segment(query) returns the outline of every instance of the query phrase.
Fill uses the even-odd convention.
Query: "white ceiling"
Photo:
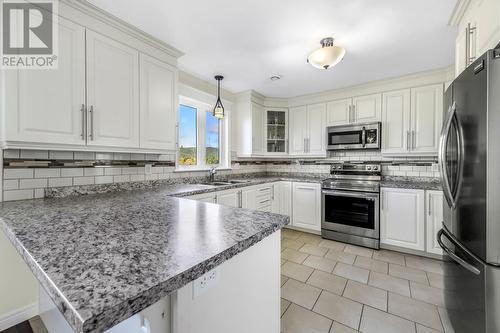
[[[270,97],[289,97],[339,88],[379,79],[387,78],[451,65],[454,61],[454,41],[457,30],[446,25],[457,0],[252,0],[149,0],[145,1],[129,0],[88,0],[88,1],[160,39],[185,53],[179,60],[179,68],[203,79],[213,80],[214,74],[224,74],[223,87],[233,92],[238,92],[251,89]],[[316,69],[305,62],[309,53],[320,46],[320,38],[334,36],[338,44],[346,48],[347,52],[343,61],[335,67],[327,71]],[[269,77],[276,73],[283,75],[280,81],[270,82]]]

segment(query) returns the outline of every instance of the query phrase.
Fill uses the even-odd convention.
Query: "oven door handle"
[[[345,191],[326,190],[322,190],[322,194],[325,195],[335,195],[351,197],[364,198],[370,200],[378,200],[380,194],[376,193],[355,192]]]

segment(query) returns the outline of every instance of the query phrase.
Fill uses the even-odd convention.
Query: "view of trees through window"
[[[207,111],[203,112],[195,107],[181,104],[179,110],[179,165],[183,166],[202,165],[212,165],[220,163],[220,120],[213,116],[211,111]],[[205,124],[204,128],[200,128],[198,121]],[[197,138],[204,138],[204,141],[199,142]],[[203,114],[198,114],[199,110]],[[199,161],[200,158],[205,160]],[[204,157],[202,153],[204,151]]]

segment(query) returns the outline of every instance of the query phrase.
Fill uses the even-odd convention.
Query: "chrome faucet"
[[[215,180],[215,176],[217,172],[216,167],[211,167],[209,173],[209,180],[210,182],[214,182]]]

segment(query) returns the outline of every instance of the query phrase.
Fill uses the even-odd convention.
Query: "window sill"
[[[212,169],[209,167],[178,167],[172,172],[176,173],[195,172],[208,172]],[[217,166],[216,171],[229,171],[233,169],[229,167],[228,167],[218,167]]]

